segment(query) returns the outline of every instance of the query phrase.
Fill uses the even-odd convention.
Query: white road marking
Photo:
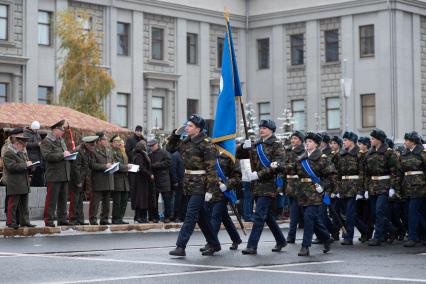
[[[369,275],[347,274],[341,274],[313,272],[297,271],[284,271],[264,269],[251,268],[243,268],[242,270],[254,271],[259,272],[269,272],[285,274],[307,275],[318,276],[342,278],[366,279],[371,280],[381,280],[390,281],[409,282],[413,282],[426,283],[426,279],[407,278],[393,277],[375,276]]]
[[[300,266],[309,265],[317,265],[326,264],[339,263],[343,263],[344,261],[339,260],[335,260],[333,261],[319,261],[309,262],[291,263],[284,264],[270,265],[265,265],[253,267],[254,268],[263,268],[267,269],[269,268],[288,267]]]
[[[424,256],[422,255],[426,256],[426,253],[420,253],[417,255],[421,255]]]
[[[133,276],[114,277],[108,278],[101,278],[85,280],[68,281],[62,282],[48,282],[51,284],[67,284],[90,283],[102,282],[113,281],[117,281],[137,279],[155,278],[164,277],[176,276],[189,275],[200,274],[213,273],[231,271],[240,270],[238,269],[231,268],[229,269],[219,269],[213,270],[193,271],[185,272],[167,273],[147,275]]]

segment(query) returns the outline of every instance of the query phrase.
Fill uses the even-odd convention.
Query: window
[[[121,93],[117,93],[117,124],[122,127],[127,128],[128,126],[128,119],[129,115],[128,110],[128,102],[129,94]]]
[[[157,60],[164,60],[164,30],[161,28],[152,27],[152,32],[151,43],[152,49],[151,53],[152,55],[152,59]]]
[[[259,39],[257,40],[258,60],[258,69],[269,69],[269,38],[264,38],[266,39]]]
[[[336,97],[332,97],[334,98],[327,98],[326,101],[326,117],[327,129],[331,130],[340,128],[340,98]]]
[[[270,119],[270,103],[268,102],[264,103],[260,103],[258,104],[259,112],[259,121],[267,119]]]
[[[339,35],[338,34],[338,30],[330,30],[324,32],[325,44],[325,61],[327,62],[331,62],[338,61],[339,59],[339,44],[338,39]]]
[[[304,130],[305,128],[305,101],[303,100],[294,100],[292,101],[291,102],[291,109],[294,120],[293,130]]]
[[[50,104],[52,100],[53,90],[53,88],[51,87],[39,86],[38,89],[38,103],[41,104]]]
[[[51,13],[49,12],[43,11],[39,11],[38,14],[38,44],[41,45],[50,46],[51,44]]]
[[[198,100],[192,99],[187,99],[187,117],[189,117],[193,114],[197,114],[198,112]]]
[[[152,123],[153,127],[157,128],[158,129],[164,129],[163,121],[164,115],[164,98],[162,97],[154,97],[153,95],[152,100],[152,117],[153,121]]]
[[[222,56],[224,44],[224,38],[217,38],[217,67],[220,68],[222,67]]]
[[[197,64],[197,51],[198,35],[193,33],[187,33],[187,63],[190,64]]]
[[[0,5],[0,40],[7,40],[8,38],[8,6],[6,5]]]
[[[374,25],[366,25],[364,26],[360,26],[359,29],[360,52],[360,57],[374,57],[375,53],[374,36]]]
[[[300,65],[304,64],[304,35],[302,34],[295,34],[297,35],[292,35],[290,36],[291,48],[291,65]]]
[[[129,55],[129,24],[125,23],[118,22],[117,25],[117,53],[118,55],[127,56]]]
[[[375,94],[363,94],[365,95],[361,95],[361,101],[362,121],[362,127],[364,128],[375,127],[376,125],[376,121],[375,98]]]
[[[7,93],[7,84],[5,83],[0,83],[0,104],[8,102]]]

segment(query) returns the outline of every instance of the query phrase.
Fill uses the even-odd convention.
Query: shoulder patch
[[[321,157],[323,158],[327,158],[327,155],[326,154],[322,154]]]

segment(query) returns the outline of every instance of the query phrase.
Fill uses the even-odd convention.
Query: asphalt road
[[[404,248],[400,242],[380,247],[369,247],[364,244],[357,244],[351,248],[334,243],[329,254],[322,254],[322,246],[314,245],[311,249],[311,257],[297,257],[300,246],[300,239],[294,245],[289,245],[280,253],[270,252],[275,243],[269,230],[265,230],[262,236],[257,256],[243,256],[240,251],[229,251],[230,239],[223,230],[219,237],[222,243],[222,251],[211,257],[201,256],[199,249],[204,243],[201,233],[196,232],[190,240],[186,258],[173,258],[168,255],[168,251],[172,249],[176,240],[177,232],[158,232],[97,234],[0,239],[0,283],[17,283],[221,283],[293,283],[426,283],[426,245],[413,248]],[[240,247],[245,248],[245,242]]]

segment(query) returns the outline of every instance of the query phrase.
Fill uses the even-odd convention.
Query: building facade
[[[296,130],[324,130],[334,133],[341,133],[346,127],[363,135],[376,126],[384,130],[394,139],[401,139],[406,131],[416,130],[426,136],[426,1],[412,0],[300,0],[296,1],[268,0],[197,1],[187,0],[0,0],[0,103],[9,102],[47,103],[58,98],[62,83],[57,78],[57,67],[64,55],[54,34],[54,19],[59,12],[69,9],[88,12],[90,19],[82,25],[96,33],[102,55],[102,66],[108,69],[116,86],[103,106],[110,121],[129,129],[140,123],[147,129],[156,128],[167,132],[184,122],[189,113],[198,113],[207,118],[213,118],[218,93],[224,32],[223,10],[226,5],[230,11],[234,42],[245,101],[250,101],[255,105],[258,118],[279,118],[286,108],[292,111]],[[341,78],[352,79],[349,98],[342,97]]]

